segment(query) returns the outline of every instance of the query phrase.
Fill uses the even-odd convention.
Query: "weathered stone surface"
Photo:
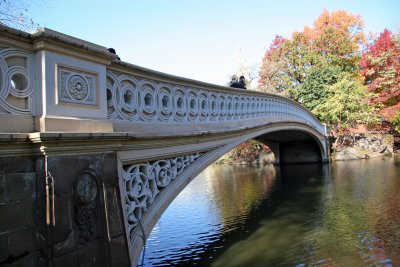
[[[13,258],[9,258],[6,262],[0,263],[1,266],[4,267],[38,267],[39,265],[39,255],[37,252],[33,252],[33,253],[28,254],[21,257]]]
[[[261,163],[275,163],[276,161],[276,159],[274,153],[271,151],[267,151],[265,152],[261,152],[260,157],[259,155],[258,162]]]
[[[108,235],[110,236],[114,236],[118,235],[122,233],[122,225],[120,209],[118,202],[120,198],[120,197],[118,193],[117,188],[113,187],[109,188],[106,188],[106,200],[107,212],[106,216],[107,216]]]
[[[8,245],[9,236],[8,232],[5,232],[0,234],[0,264],[1,266],[1,262],[8,258],[9,254],[9,250]]]
[[[0,204],[6,202],[6,198],[5,183],[5,179],[3,175],[0,175]]]
[[[129,257],[127,247],[125,240],[126,239],[122,236],[119,237],[111,240],[109,244],[109,249],[110,253],[109,254],[111,258],[111,266],[113,267],[126,266],[130,266],[129,259]]]
[[[53,246],[53,257],[58,257],[62,255],[64,255],[75,250],[76,248],[77,243],[76,240],[76,234],[74,230],[73,229],[63,241],[58,243]]]
[[[71,198],[70,194],[65,194],[67,195],[59,196],[55,197],[54,202],[55,207],[54,211],[55,215],[55,222],[54,233],[52,238],[54,243],[63,242],[72,230],[73,226],[73,221],[72,217],[73,207],[71,202]]]
[[[30,157],[3,157],[5,158],[0,158],[0,174],[21,173],[29,172],[33,172],[35,170],[34,165],[34,159]]]
[[[5,204],[0,204],[0,212],[1,216],[0,225],[0,233],[7,231],[13,231],[23,229],[30,227],[34,224],[34,202],[31,200],[27,201],[23,201],[13,202]]]
[[[389,156],[393,154],[393,137],[390,135],[383,135],[361,134],[357,134],[351,135],[340,136],[338,141],[338,145],[334,148],[335,152],[333,159],[336,160],[340,160],[363,159],[372,157]]]
[[[363,155],[358,149],[351,147],[346,147],[339,151],[336,151],[335,154],[334,159],[337,160],[348,160],[359,159],[363,159],[367,158],[367,155],[364,153]]]
[[[54,259],[54,267],[65,267],[80,266],[78,259],[78,255],[77,251],[73,251],[73,252],[63,255]]]
[[[106,154],[99,160],[101,160],[100,164],[101,168],[101,176],[102,182],[106,185],[118,185],[118,174],[117,169],[118,171],[117,164],[117,157],[115,153],[109,153],[111,154]]]
[[[11,256],[13,257],[17,257],[22,255],[28,253],[34,252],[36,249],[36,239],[35,230],[33,229],[24,229],[26,230],[14,231],[16,232],[11,232],[9,238],[9,251]]]
[[[91,242],[83,246],[78,248],[79,266],[82,267],[100,267],[104,266],[104,267],[108,265],[107,254],[106,245],[105,247],[105,242],[100,240],[101,241],[97,241]]]
[[[12,201],[28,199],[34,199],[36,194],[36,173],[20,173],[18,174],[10,174],[4,175],[5,179],[6,193],[6,197],[8,201]]]
[[[48,170],[50,174],[53,178],[54,186],[54,190],[55,194],[61,195],[67,193],[71,193],[73,186],[74,178],[78,177],[79,173],[88,168],[89,162],[90,164],[91,157],[87,156],[66,156],[64,157],[49,157],[48,162]]]

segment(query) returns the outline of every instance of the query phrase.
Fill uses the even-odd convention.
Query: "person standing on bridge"
[[[236,87],[239,88],[244,89],[248,89],[246,88],[245,77],[243,75],[239,77],[239,82],[238,80],[237,85]]]
[[[237,88],[238,86],[238,80],[236,75],[233,75],[231,81],[229,82],[229,86],[232,87]]]

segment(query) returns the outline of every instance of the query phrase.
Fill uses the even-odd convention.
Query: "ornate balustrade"
[[[324,135],[327,129],[310,112],[294,101],[281,97],[248,90],[234,89],[191,80],[157,72],[115,60],[115,55],[111,54],[103,47],[46,29],[32,35],[2,27],[0,42],[0,113],[3,119],[8,115],[18,115],[25,116],[24,124],[15,125],[15,129],[11,126],[10,132],[45,132],[49,131],[72,132],[117,132],[134,131],[135,127],[126,125],[149,125],[158,124],[165,125],[172,124],[174,128],[185,125],[213,125],[216,131],[234,130],[238,127],[254,127],[261,123],[280,121],[293,121],[308,124]],[[264,119],[256,123],[254,119]],[[29,120],[26,116],[34,118]]]
[[[183,78],[184,84],[176,82],[166,82],[160,81],[163,77],[158,77],[160,80],[124,74],[111,70],[107,70],[107,97],[108,119],[133,123],[158,124],[179,124],[214,123],[245,122],[255,119],[264,118],[263,123],[281,121],[293,121],[308,124],[322,133],[326,133],[325,126],[318,121],[310,112],[294,101],[279,96],[252,91],[228,88],[217,85],[189,83]],[[245,127],[253,127],[258,126],[251,122]]]

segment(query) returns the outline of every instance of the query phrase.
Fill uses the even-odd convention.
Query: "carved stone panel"
[[[98,98],[97,86],[98,88],[97,74],[69,69],[70,68],[60,67],[58,69],[58,103],[70,103],[88,105],[98,105],[97,96]]]

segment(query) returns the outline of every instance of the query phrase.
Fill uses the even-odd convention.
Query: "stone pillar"
[[[274,154],[275,158],[275,160],[274,164],[279,164],[280,162],[280,149],[279,142],[265,141],[264,142],[261,138],[260,141],[267,145],[271,150]]]
[[[39,236],[41,255],[49,265],[58,266],[130,266],[122,215],[117,168],[117,158],[115,153],[103,154],[64,156],[48,156],[39,160],[38,170],[41,174],[42,181],[41,186],[45,188],[44,197],[40,199],[39,216],[40,235]]]

